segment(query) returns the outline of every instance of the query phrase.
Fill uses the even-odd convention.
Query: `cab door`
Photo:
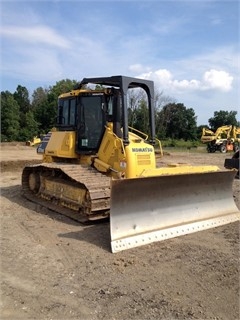
[[[77,138],[77,153],[96,153],[100,145],[103,135],[105,128],[106,121],[104,109],[104,97],[102,93],[98,95],[84,95],[79,97],[77,109],[78,115]]]

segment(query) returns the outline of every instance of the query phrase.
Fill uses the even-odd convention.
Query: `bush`
[[[187,141],[180,139],[182,140],[169,139],[165,139],[167,140],[161,140],[162,145],[163,149],[164,147],[166,148],[171,147],[184,149],[197,148],[201,143],[197,141]]]

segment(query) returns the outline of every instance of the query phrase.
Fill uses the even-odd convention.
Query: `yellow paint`
[[[47,156],[56,157],[73,158],[77,158],[78,157],[76,153],[75,152],[75,142],[76,144],[75,132],[71,131],[53,131],[52,134],[45,151],[45,155]]]

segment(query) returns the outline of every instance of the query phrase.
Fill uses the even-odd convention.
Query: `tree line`
[[[57,114],[57,104],[58,96],[73,89],[78,84],[76,80],[67,79],[56,82],[56,84],[47,88],[39,87],[35,89],[31,97],[27,88],[23,86],[18,85],[14,93],[7,91],[1,91],[1,132],[0,141],[25,141],[30,140],[35,136],[45,135],[55,125]],[[219,126],[232,124],[230,125],[240,126],[236,118],[238,111],[215,111],[213,117],[208,120],[209,125],[205,125],[197,126],[197,117],[193,108],[187,108],[183,103],[179,103],[155,89],[155,98],[154,96],[155,108],[156,136],[161,140],[172,139],[190,141],[195,141],[199,140],[202,131],[202,127],[207,127],[215,132]],[[129,90],[128,101],[128,107],[129,125],[143,132],[148,133],[148,116],[147,101],[144,93],[140,90]]]

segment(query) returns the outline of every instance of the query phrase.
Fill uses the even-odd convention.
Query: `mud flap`
[[[198,173],[175,175],[170,175],[120,180],[112,180],[111,185],[110,221],[111,237],[111,247],[113,253],[135,247],[203,230],[212,228],[230,223],[239,220],[240,213],[234,201],[232,191],[232,184],[236,173],[229,171],[217,171],[219,172]]]

